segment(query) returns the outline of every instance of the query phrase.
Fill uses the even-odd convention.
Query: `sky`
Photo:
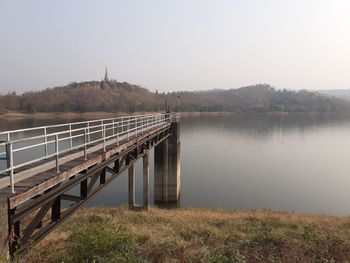
[[[143,86],[150,90],[164,92],[182,90],[230,89],[258,83],[268,83],[277,88],[297,90],[345,89],[350,87],[350,0],[162,0],[94,0],[0,0],[0,93],[12,91],[21,92],[41,89],[67,84],[74,81],[100,80],[104,75],[105,65],[111,78]]]

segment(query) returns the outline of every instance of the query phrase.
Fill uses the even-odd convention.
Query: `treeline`
[[[176,96],[181,96],[181,109],[184,111],[218,111],[241,112],[270,112],[275,111],[298,112],[340,113],[350,112],[350,103],[344,100],[321,94],[317,92],[311,92],[304,90],[297,91],[283,90],[276,89],[267,84],[258,84],[237,89],[223,90],[216,90],[196,92],[178,92],[170,94],[173,104]]]
[[[238,89],[191,92],[153,93],[144,88],[124,82],[112,81],[95,81],[74,83],[61,87],[49,88],[41,91],[29,92],[19,95],[12,93],[0,95],[0,112],[17,111],[29,113],[42,112],[83,112],[102,111],[123,112],[156,111],[164,110],[166,102],[173,111],[177,108],[177,101],[179,96],[181,111],[204,111],[209,112],[220,111],[243,112],[266,112],[273,111],[306,112],[335,113],[350,112],[350,104],[343,100],[320,94],[318,92],[279,90],[265,84],[244,87]]]

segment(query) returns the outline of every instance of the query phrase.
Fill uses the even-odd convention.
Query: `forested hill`
[[[335,112],[339,113],[346,112],[350,112],[350,103],[344,100],[320,94],[316,92],[279,90],[272,87],[266,84],[262,84],[244,87],[238,89],[224,90],[215,90],[192,92],[176,92],[164,94],[155,93],[151,92],[144,88],[124,82],[111,81],[95,81],[76,83],[72,83],[66,86],[61,87],[49,88],[41,91],[29,92],[19,95],[13,93],[0,95],[0,112],[13,111],[18,111],[30,113],[39,112],[84,112],[101,111],[124,112],[151,111],[157,111],[164,110],[166,98],[171,108],[175,109],[178,95],[180,98],[180,111],[210,111],[255,112],[284,111],[293,112],[313,112],[328,113]]]
[[[320,90],[319,93],[330,96],[337,98],[340,98],[345,100],[350,101],[350,89],[334,89],[332,90]]]
[[[41,91],[27,92],[22,95],[8,94],[0,97],[0,104],[3,109],[27,112],[81,112],[104,111],[127,112],[160,110],[164,108],[164,104],[159,96],[141,87],[124,82],[119,82],[113,81],[95,81],[76,83],[72,83],[66,86],[61,87],[49,88]]]
[[[204,91],[198,92],[179,92],[175,95],[181,95],[182,111],[192,111],[194,107],[201,111],[218,111],[253,112],[285,111],[292,112],[318,112],[322,113],[331,112],[338,113],[350,111],[350,102],[337,98],[321,94],[317,92],[311,92],[304,90],[298,91],[282,90],[276,89],[266,84],[258,84],[237,89]],[[174,96],[173,92],[171,95]]]

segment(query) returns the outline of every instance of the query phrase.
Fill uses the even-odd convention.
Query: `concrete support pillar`
[[[154,199],[155,203],[161,204],[172,203],[177,203],[179,200],[181,183],[180,166],[180,122],[173,122],[171,125],[171,136],[166,140],[157,145],[154,150]]]
[[[155,146],[154,151],[154,200],[156,203],[159,202],[166,202],[167,200],[167,183],[166,185],[168,170],[168,142],[169,141],[165,140]]]
[[[128,171],[128,197],[129,209],[134,209],[135,205],[135,167],[133,163],[129,168]]]
[[[167,181],[168,189],[168,202],[176,202],[179,200],[181,184],[181,177],[180,173],[181,169],[180,156],[180,122],[173,122],[171,125],[171,135],[168,140],[169,140],[168,145],[168,183]]]
[[[128,197],[129,209],[132,210],[138,210],[136,211],[144,210],[148,210],[149,205],[149,201],[148,197],[149,193],[149,157],[148,153],[143,156],[143,201],[142,205],[137,205],[135,202],[135,165],[133,164],[129,167],[128,174]]]
[[[149,206],[149,155],[148,153],[143,156],[143,208],[144,210],[148,210]]]
[[[7,198],[0,198],[0,262],[7,260],[9,257],[9,236],[8,217],[8,205]]]

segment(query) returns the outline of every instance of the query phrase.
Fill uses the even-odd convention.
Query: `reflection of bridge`
[[[16,252],[21,253],[40,240],[61,223],[87,200],[124,171],[128,168],[128,180],[129,208],[138,210],[148,209],[149,159],[149,151],[154,147],[154,199],[156,203],[178,202],[180,190],[180,156],[179,117],[176,113],[163,113],[143,115],[123,117],[32,128],[0,133],[0,137],[3,141],[0,145],[0,212],[0,258]],[[135,205],[135,162],[143,157],[143,205]],[[60,205],[64,201],[64,209]]]

